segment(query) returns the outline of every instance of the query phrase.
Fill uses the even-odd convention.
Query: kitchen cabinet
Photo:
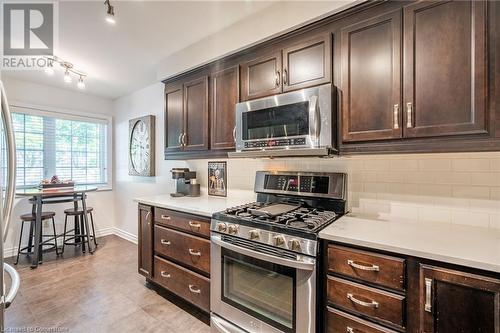
[[[427,333],[440,332],[477,332],[500,333],[500,274],[482,271],[405,255],[329,242],[325,242],[322,247],[325,253],[325,268],[322,274],[324,288],[322,302],[324,309],[323,332],[334,333],[358,331],[367,332],[423,332]]]
[[[343,93],[342,110],[342,137],[344,143],[396,139],[405,142],[417,138],[456,137],[466,139],[468,135],[488,135],[488,98],[487,3],[483,1],[423,1],[406,5],[402,8],[373,18],[344,27],[341,34],[342,89]]]
[[[208,76],[204,75],[193,78],[167,86],[165,93],[166,131],[166,143],[165,152],[173,152],[198,150],[207,150],[209,146],[209,126],[208,122],[209,116],[208,87]]]
[[[486,34],[487,4],[483,1],[441,1],[437,2],[419,2],[404,8],[404,101],[403,114],[406,137],[423,137],[487,133],[486,121],[487,115],[487,65]]]
[[[147,280],[155,285],[172,293],[204,311],[209,313],[210,295],[210,219],[208,218],[159,207],[153,207],[139,204],[139,273],[145,276]]]
[[[235,145],[235,106],[239,101],[239,70],[238,65],[215,72],[211,76],[211,94],[212,98],[211,121],[211,137],[210,148],[213,150],[230,149],[234,149]]]
[[[139,204],[138,209],[138,273],[148,278],[152,278],[153,274],[153,226],[152,207],[141,204]]]
[[[172,85],[166,86],[165,93],[165,148],[166,152],[173,152],[182,150],[183,147],[182,142],[182,136],[184,129],[184,120],[183,97],[183,91],[182,84],[174,84]]]
[[[270,54],[265,55],[253,60],[246,62],[241,65],[241,79],[242,99],[243,101],[281,93],[281,74],[282,64],[281,51],[277,51]]]
[[[312,37],[282,49],[277,49],[255,59],[245,62],[241,66],[241,79],[242,99],[243,101],[267,96],[327,83],[331,81],[331,35],[328,33]]]
[[[402,96],[401,87],[401,72],[402,66],[400,54],[402,49],[401,32],[402,15],[400,9],[384,15],[348,26],[342,29],[341,37],[343,98],[342,102],[343,142],[389,139],[402,137],[402,133],[400,109]]]
[[[489,332],[496,333],[500,332],[500,280],[460,271],[422,264],[420,268],[420,286],[419,290],[420,318],[421,318],[419,331],[428,333],[435,332]]]

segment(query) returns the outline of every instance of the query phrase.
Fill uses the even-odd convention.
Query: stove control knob
[[[293,251],[300,251],[301,249],[301,245],[299,240],[295,239],[291,239],[289,242],[289,248]]]
[[[221,223],[223,222],[217,224],[217,230],[220,232],[226,232],[227,228],[227,227],[226,223]]]
[[[228,233],[231,234],[237,234],[238,230],[238,226],[234,224],[232,224],[228,226]]]
[[[261,238],[260,237],[260,231],[258,230],[250,230],[249,233],[249,238],[252,240]]]
[[[277,246],[281,246],[285,245],[285,240],[284,236],[280,235],[276,235],[278,236],[274,236],[274,244]]]

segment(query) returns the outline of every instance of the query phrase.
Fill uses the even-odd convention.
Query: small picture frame
[[[208,161],[208,194],[212,196],[218,196],[227,197],[227,162],[223,161]]]

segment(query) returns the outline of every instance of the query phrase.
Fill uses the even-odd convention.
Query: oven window
[[[254,111],[244,112],[242,116],[242,139],[247,140],[297,136],[309,134],[309,115],[308,111],[309,105],[309,101],[280,106]]]
[[[250,257],[222,248],[222,301],[227,303],[285,332],[294,332],[295,326],[295,303],[296,269],[275,264]]]

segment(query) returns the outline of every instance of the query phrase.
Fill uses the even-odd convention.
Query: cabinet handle
[[[187,135],[188,134],[184,133],[182,135],[182,145],[185,146],[187,145]]]
[[[353,296],[353,294],[349,293],[347,293],[347,298],[353,302],[359,305],[366,307],[375,308],[375,309],[379,307],[379,303],[373,300],[369,302],[365,302],[358,299]]]
[[[233,135],[233,139],[235,143],[236,141],[236,126],[234,126],[232,133]]]
[[[200,251],[196,251],[190,248],[188,251],[190,255],[195,256],[200,256],[201,258],[201,253]]]
[[[393,107],[393,121],[394,123],[393,128],[395,129],[399,129],[399,104],[395,104]]]
[[[280,71],[277,71],[276,74],[276,87],[279,87],[280,83]]]
[[[431,298],[432,292],[432,279],[428,278],[425,278],[425,301],[424,310],[427,312],[431,312],[432,308],[432,302]]]
[[[165,271],[161,271],[160,274],[163,278],[169,278],[172,276]]]
[[[172,219],[171,218],[170,216],[166,215],[161,215],[161,219],[168,220]]]
[[[368,271],[377,271],[377,273],[380,269],[381,268],[377,265],[373,265],[367,266],[359,264],[352,260],[347,260],[347,264],[352,267],[358,269]]]
[[[182,139],[183,133],[179,134],[178,141],[180,146],[181,145],[182,147]]]
[[[194,285],[189,284],[191,285],[187,286],[189,287],[189,291],[196,294],[200,294],[201,292],[201,290]]]
[[[407,108],[407,122],[406,126],[407,128],[411,128],[413,127],[412,112],[412,104],[413,103],[409,102],[406,104]]]
[[[160,241],[162,245],[171,245],[171,242],[167,240],[163,239],[160,240],[162,241]]]
[[[288,74],[287,69],[283,69],[283,84],[286,85],[288,84]]]
[[[149,217],[151,213],[152,212],[148,211],[145,217],[145,220],[148,221]]]
[[[201,228],[201,224],[200,223],[192,222],[194,221],[189,221],[188,223],[190,227],[199,229]]]

